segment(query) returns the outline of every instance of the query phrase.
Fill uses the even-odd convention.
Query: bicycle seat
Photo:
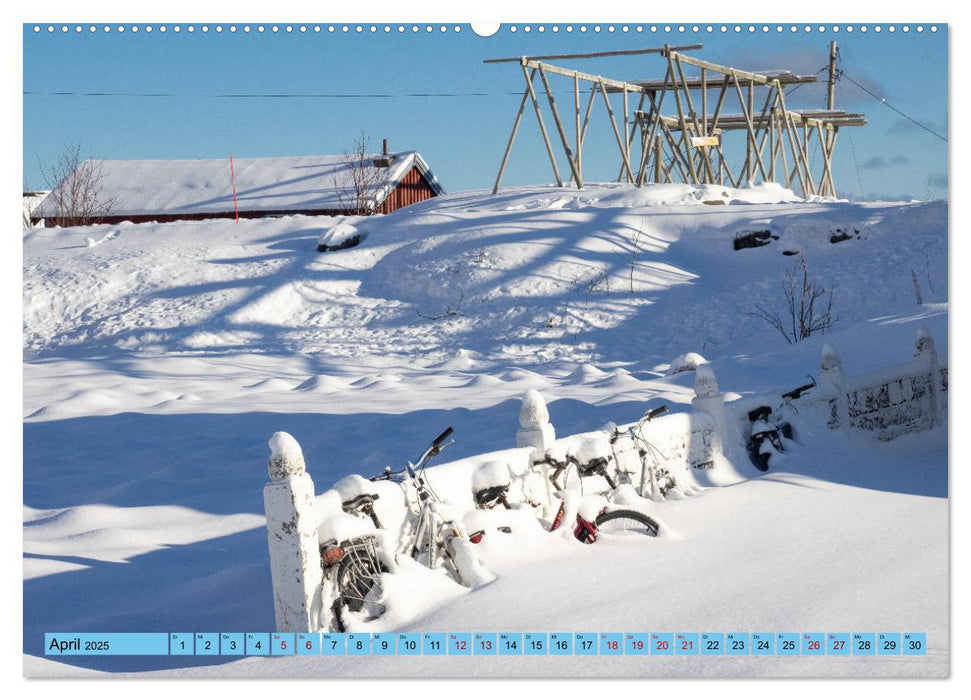
[[[364,510],[370,508],[379,497],[379,494],[368,493],[364,493],[342,502],[342,509],[348,513],[358,510]]]
[[[587,476],[593,474],[599,474],[605,471],[610,460],[610,457],[596,457],[584,464],[579,464],[578,468],[582,476]]]
[[[509,486],[507,483],[506,485],[502,485],[484,488],[474,493],[474,499],[476,503],[487,503],[495,501],[499,499],[508,492]]]

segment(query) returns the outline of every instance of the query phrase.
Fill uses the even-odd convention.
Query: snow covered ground
[[[650,399],[685,411],[690,405],[694,372],[668,373],[671,361],[694,352],[710,361],[722,390],[740,395],[777,394],[816,374],[824,341],[839,349],[849,376],[908,360],[919,327],[930,329],[942,359],[947,357],[947,203],[861,203],[798,200],[785,190],[602,185],[575,191],[543,187],[453,194],[385,216],[352,222],[365,238],[359,247],[318,254],[315,243],[334,220],[300,217],[24,231],[24,653],[28,676],[98,671],[207,676],[313,676],[325,673],[314,660],[89,657],[43,660],[44,631],[270,631],[274,625],[262,500],[270,435],[281,429],[298,438],[319,493],[349,472],[369,475],[413,457],[448,424],[456,428],[451,460],[513,447],[521,395],[529,388],[543,392],[559,436],[637,419]],[[942,676],[948,673],[948,516],[947,435],[944,427],[881,444],[861,435],[839,436],[808,420],[784,466],[762,476],[735,445],[728,453],[739,479],[686,500],[652,505],[670,531],[656,540],[589,545],[544,539],[486,550],[496,582],[417,611],[401,628],[428,631],[926,631],[929,654],[913,658],[608,658],[455,660],[345,659],[327,664],[327,675]],[[792,346],[751,313],[756,305],[778,305],[784,272],[797,258],[782,252],[801,251],[811,272],[835,291],[833,332]],[[779,237],[763,247],[733,251],[735,234],[765,229]],[[831,244],[838,229],[851,237]]]

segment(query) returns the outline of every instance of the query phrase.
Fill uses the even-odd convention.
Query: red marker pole
[[[237,223],[239,219],[237,197],[234,169],[233,160],[232,154],[230,154],[230,160],[231,176],[233,192],[234,205],[235,219]]]

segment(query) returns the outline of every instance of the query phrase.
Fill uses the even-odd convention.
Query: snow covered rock
[[[678,356],[671,361],[667,374],[670,375],[688,371],[695,371],[700,365],[707,364],[707,359],[697,353],[689,352]]]
[[[353,247],[359,244],[366,235],[355,226],[346,222],[342,222],[325,231],[319,236],[316,249],[320,252],[339,250]]]

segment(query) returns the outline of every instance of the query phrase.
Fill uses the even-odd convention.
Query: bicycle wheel
[[[599,532],[611,534],[622,534],[633,533],[651,536],[657,536],[659,532],[659,524],[654,520],[641,512],[630,510],[615,510],[604,512],[597,516],[595,523]]]
[[[344,554],[338,566],[334,582],[336,594],[332,607],[335,624],[338,632],[345,632],[350,624],[356,621],[368,622],[378,618],[386,612],[387,608],[381,601],[383,594],[381,580],[382,566],[375,550],[375,537],[369,536],[347,540],[341,544]]]

